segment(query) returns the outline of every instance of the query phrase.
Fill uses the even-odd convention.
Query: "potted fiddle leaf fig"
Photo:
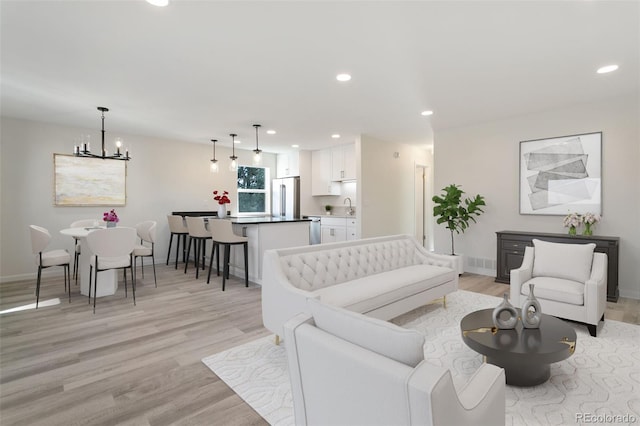
[[[443,188],[444,192],[440,195],[436,195],[432,199],[435,204],[433,210],[434,217],[438,219],[435,221],[439,224],[446,224],[446,228],[450,230],[451,236],[451,255],[455,255],[454,244],[454,231],[457,233],[463,233],[470,225],[471,221],[476,222],[475,217],[479,216],[484,212],[481,207],[486,205],[483,196],[477,195],[473,198],[463,198],[464,192],[455,183]]]

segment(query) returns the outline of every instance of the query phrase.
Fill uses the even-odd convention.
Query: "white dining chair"
[[[81,255],[81,245],[79,240],[77,237],[73,237],[74,239],[74,253],[73,274],[76,286],[77,285],[78,267],[79,256]],[[94,227],[98,221],[95,219],[83,219],[75,221],[70,224],[70,228],[77,228]]]
[[[156,289],[157,287],[157,282],[155,266],[154,249],[156,238],[156,231],[157,223],[154,221],[145,221],[136,225],[136,230],[138,238],[140,238],[140,244],[136,245],[133,250],[134,266],[134,275],[137,273],[136,265],[138,256],[141,262],[142,277],[144,280],[144,272],[143,257],[152,257],[152,263],[154,275],[154,281]],[[136,279],[135,275],[134,280]]]
[[[186,262],[186,253],[187,237],[189,233],[186,225],[182,216],[176,215],[167,215],[168,222],[170,230],[170,238],[168,251],[167,256],[166,265],[168,265],[170,256],[173,239],[174,235],[177,236],[176,248],[176,252],[175,269],[177,269],[179,252],[180,242],[182,239],[183,253],[183,262]]]
[[[30,225],[30,232],[32,251],[35,256],[35,261],[38,267],[36,290],[36,309],[38,308],[41,280],[41,273],[43,269],[55,266],[64,266],[65,291],[69,292],[69,303],[71,300],[70,274],[70,255],[67,250],[61,249],[47,251],[43,251],[48,245],[52,238],[48,230],[42,227],[34,225]]]
[[[217,266],[219,276],[219,255],[220,245],[224,246],[223,265],[223,275],[222,290],[225,290],[226,280],[229,276],[230,249],[231,245],[243,245],[244,253],[245,283],[245,287],[248,287],[248,237],[239,236],[234,233],[231,221],[220,219],[214,219],[209,221],[209,229],[211,234],[213,247],[212,249],[207,281],[207,285],[210,281],[214,252],[218,249],[217,256],[218,261]]]
[[[200,266],[204,271],[206,264],[205,258],[206,250],[206,241],[212,238],[211,233],[206,228],[204,218],[200,217],[188,217],[186,219],[187,226],[189,233],[189,240],[184,272],[186,273],[192,244],[194,245],[194,252],[195,256],[194,260],[194,264],[196,268],[196,279],[198,279]],[[200,264],[200,256],[202,261]]]
[[[124,273],[125,297],[127,297],[127,282],[126,269],[130,267],[132,279],[133,301],[135,306],[136,302],[135,297],[135,279],[133,269],[133,252],[136,240],[136,229],[127,227],[117,227],[113,228],[100,229],[90,232],[87,236],[87,243],[90,251],[94,253],[90,261],[89,294],[89,301],[90,303],[92,279],[93,277],[93,311],[95,315],[98,272],[114,269],[122,269]]]

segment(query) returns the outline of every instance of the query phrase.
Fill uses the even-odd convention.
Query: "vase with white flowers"
[[[577,235],[577,229],[582,223],[582,218],[579,214],[574,212],[569,214],[564,217],[563,223],[564,227],[568,227],[569,229],[568,235]]]
[[[582,235],[589,236],[593,235],[592,227],[601,220],[601,216],[590,212],[586,212],[582,217],[582,222],[585,228]]]
[[[214,199],[218,204],[218,210],[217,214],[219,219],[224,219],[227,215],[226,204],[229,204],[231,201],[228,196],[229,192],[227,191],[223,191],[213,190]]]

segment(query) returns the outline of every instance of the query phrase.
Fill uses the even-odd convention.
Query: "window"
[[[238,214],[253,214],[260,213],[267,214],[267,209],[269,204],[268,195],[269,183],[268,169],[261,167],[238,166],[237,175],[238,203]]]

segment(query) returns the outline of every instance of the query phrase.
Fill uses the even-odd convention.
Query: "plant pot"
[[[116,222],[109,221],[107,222],[106,223],[106,227],[109,228],[115,228],[116,226]]]

